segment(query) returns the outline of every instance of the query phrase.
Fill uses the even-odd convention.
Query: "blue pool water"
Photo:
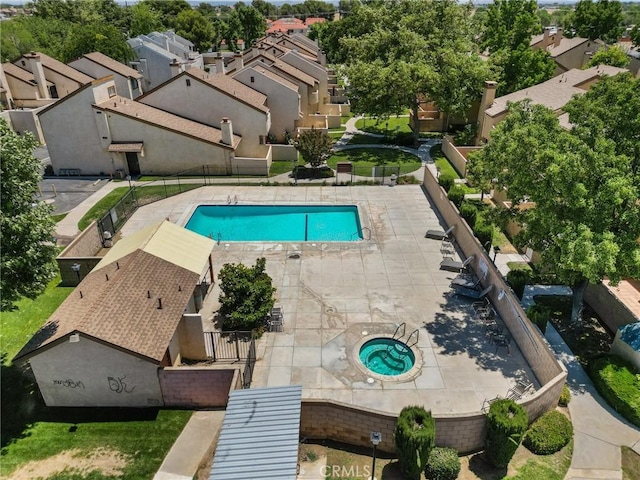
[[[377,338],[366,342],[362,346],[359,353],[360,360],[368,369],[377,374],[390,376],[399,375],[408,371],[412,368],[415,362],[415,355],[407,345],[397,340],[389,338]]]
[[[334,206],[316,206],[298,205],[276,206],[238,205],[200,205],[196,209],[184,228],[219,241],[354,241],[361,240],[362,236],[357,207],[348,205]]]

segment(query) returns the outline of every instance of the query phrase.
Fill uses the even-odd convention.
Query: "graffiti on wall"
[[[116,377],[107,377],[109,385],[110,390],[116,393],[132,393],[137,386],[130,386],[125,382],[126,374],[125,376],[114,378]]]
[[[65,380],[53,380],[53,384],[68,388],[76,389],[77,388],[85,389],[83,382],[79,381],[75,381],[71,379],[67,379]]]

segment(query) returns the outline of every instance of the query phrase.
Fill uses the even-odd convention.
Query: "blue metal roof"
[[[259,388],[233,391],[230,395],[210,474],[209,480],[259,480],[264,479],[295,480],[298,460],[298,452],[302,386],[287,386],[285,387]]]

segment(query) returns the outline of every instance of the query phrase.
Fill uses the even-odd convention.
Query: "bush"
[[[446,173],[441,173],[438,179],[439,184],[444,188],[444,190],[448,192],[453,186],[454,184],[455,178],[452,174]]]
[[[505,467],[509,463],[520,443],[527,428],[528,422],[527,414],[523,408],[512,400],[508,399],[503,399],[495,401],[491,405],[487,417],[486,455],[495,467]]]
[[[465,220],[469,226],[473,229],[475,226],[478,210],[476,206],[472,203],[467,201],[463,201],[460,207],[460,214]]]
[[[529,270],[519,269],[510,270],[507,275],[507,281],[511,287],[518,298],[521,299],[523,295],[526,284],[530,281],[531,274]]]
[[[571,398],[571,394],[569,389],[567,385],[563,385],[563,386],[561,394],[559,398],[558,405],[564,407],[568,406],[570,402]]]
[[[55,175],[54,170],[51,164],[47,164],[44,169],[44,176],[53,176]]]
[[[264,257],[257,259],[255,266],[249,267],[242,264],[224,264],[218,275],[221,292],[219,298],[221,306],[220,313],[224,318],[222,326],[224,330],[251,330],[261,325],[273,307],[275,300],[273,296],[277,288],[273,287],[271,278],[265,271],[266,261]]]
[[[460,472],[461,466],[457,451],[454,449],[443,447],[434,447],[429,455],[425,471],[426,478],[432,480],[455,480]]]
[[[435,422],[430,413],[422,407],[416,406],[410,406],[402,409],[398,417],[395,433],[395,441],[398,452],[400,468],[408,479],[418,479],[421,473],[425,467],[430,454],[435,444]]]
[[[461,186],[456,185],[449,189],[448,194],[448,199],[458,208],[460,208],[462,204],[464,199],[465,191]]]
[[[606,355],[591,362],[590,367],[591,376],[598,391],[616,411],[633,424],[640,427],[640,375],[633,366],[618,356],[612,355]]]
[[[543,305],[535,304],[528,308],[526,312],[528,317],[540,330],[543,335],[546,331],[546,327],[551,315],[551,312],[549,308]],[[524,284],[521,289],[524,290]]]
[[[573,435],[573,428],[571,422],[566,416],[559,412],[554,410],[546,413],[533,423],[524,436],[523,443],[527,449],[538,455],[548,455],[558,451],[568,444]]]
[[[474,228],[474,232],[483,247],[489,252],[491,247],[494,229],[492,224],[484,224],[478,221],[476,221]]]

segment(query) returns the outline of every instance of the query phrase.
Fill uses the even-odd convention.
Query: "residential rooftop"
[[[42,66],[45,68],[60,74],[82,85],[89,83],[94,79],[91,77],[82,73],[75,69],[59,61],[40,52],[33,52],[22,57],[27,58],[31,58],[39,55]]]
[[[134,69],[127,66],[99,52],[93,52],[82,55],[83,57],[114,72],[126,77],[140,79],[144,76]]]

